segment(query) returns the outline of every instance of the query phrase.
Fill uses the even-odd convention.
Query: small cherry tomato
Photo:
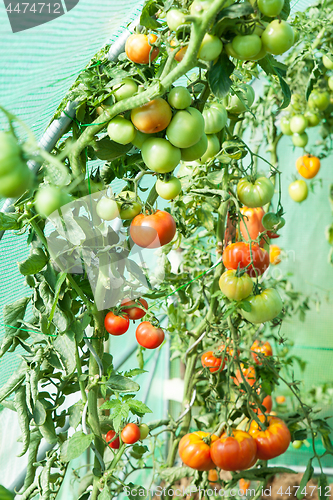
[[[147,424],[142,423],[139,427],[140,431],[140,440],[141,440],[145,439],[148,435],[150,431],[150,430]]]
[[[121,438],[124,444],[133,444],[137,442],[140,438],[140,427],[133,423],[130,423],[125,426],[121,432]]]
[[[113,313],[110,310],[105,317],[104,322],[105,328],[109,334],[117,336],[124,334],[128,330],[129,326],[129,317],[126,315],[122,316],[118,316]]]
[[[110,442],[116,435],[115,431],[113,430],[111,430],[107,432],[106,437],[106,442],[107,442],[109,447],[113,449],[119,449],[120,445],[120,442],[119,437],[117,437],[111,442]]]
[[[280,263],[281,261],[282,260],[278,257],[281,255],[281,250],[279,246],[277,245],[270,245],[269,250],[270,262],[272,265],[276,265]]]

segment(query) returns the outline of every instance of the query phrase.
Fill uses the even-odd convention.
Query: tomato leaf
[[[17,222],[18,218],[19,218],[19,214],[8,214],[1,212],[0,213],[0,230],[13,230],[20,229],[21,225],[21,224]]]
[[[58,335],[54,342],[54,348],[57,352],[59,356],[59,360],[61,361],[62,365],[65,370],[67,375],[69,375],[73,373],[76,367],[75,358],[75,343],[73,339],[68,336],[69,335],[63,334],[65,335]]]
[[[99,500],[112,500],[113,496],[111,495],[110,488],[106,485],[105,485],[102,491],[99,496]]]
[[[93,145],[95,155],[98,159],[110,161],[125,155],[132,147],[132,145],[122,145],[113,141],[107,137],[105,137],[96,141]]]
[[[23,338],[27,336],[24,331],[20,330],[21,324],[21,320],[24,318],[27,306],[30,300],[29,296],[24,298],[20,299],[9,305],[5,305],[3,309],[3,315],[5,334],[1,341],[0,354],[1,358],[8,350],[11,347],[16,336],[23,334]]]
[[[328,496],[328,482],[326,474],[322,473],[321,473],[318,479],[318,484],[319,496],[320,500],[326,500]]]
[[[48,257],[47,257],[42,249],[36,249],[26,260],[19,263],[18,265],[20,273],[25,276],[35,274],[39,272],[44,268],[48,261]]]
[[[60,456],[62,461],[67,462],[79,457],[89,447],[92,442],[94,438],[94,434],[85,434],[81,431],[77,431],[79,432],[74,433],[72,437],[68,440],[63,443],[60,449]]]
[[[305,95],[306,101],[308,101],[309,96],[311,93],[313,89],[315,83],[319,80],[322,75],[322,72],[320,71],[318,63],[316,59],[313,60],[314,66],[311,72],[309,79],[307,83]]]
[[[308,463],[300,483],[300,486],[297,492],[297,498],[300,500],[304,497],[304,493],[302,493],[303,489],[304,489],[311,478],[313,474],[314,470],[313,466],[312,465],[312,459],[310,459]]]
[[[289,87],[283,77],[284,77],[286,73],[285,69],[285,65],[282,65],[277,61],[270,54],[258,61],[258,63],[267,75],[274,75],[278,78],[282,92],[284,97],[284,101],[280,107],[280,109],[284,109],[289,105],[291,98],[291,92]]]
[[[147,413],[152,413],[152,409],[151,411],[150,408],[142,402],[137,400],[129,400],[128,403],[130,410],[133,414],[140,416],[138,417],[142,417]]]
[[[162,479],[163,479],[170,484],[172,484],[177,481],[178,481],[183,478],[188,477],[192,477],[194,473],[194,470],[189,467],[185,466],[187,467],[173,467],[162,470],[159,473]]]
[[[148,494],[145,488],[141,486],[133,484],[134,483],[128,483],[127,488],[126,495],[129,499],[130,500],[144,500],[148,495]]]
[[[55,289],[54,301],[52,306],[49,318],[49,324],[52,322],[59,298],[61,290],[61,287],[66,278],[67,274],[68,273],[60,273],[58,276],[56,284]]]
[[[37,400],[35,405],[33,409],[33,414],[34,422],[39,426],[44,424],[46,420],[47,416],[47,414],[43,404],[38,400]]]
[[[224,19],[236,19],[240,17],[245,16],[252,14],[254,10],[250,3],[235,3],[221,10],[217,16],[216,21],[217,22],[218,22]]]
[[[0,485],[0,500],[14,500],[14,494],[5,488],[4,486]]]
[[[211,212],[212,211],[204,210],[202,206],[201,208],[199,208],[197,213],[199,221],[201,222],[202,226],[206,228],[210,232],[214,230],[214,218]]]
[[[147,370],[145,370],[138,368],[133,368],[135,369],[131,369],[125,372],[124,371],[124,376],[127,377],[132,377],[137,376],[144,373],[147,373]]]
[[[283,20],[287,20],[290,14],[291,9],[290,6],[290,1],[288,0],[284,0],[284,4],[281,13],[280,11],[279,17]]]
[[[218,98],[222,99],[227,95],[232,84],[232,81],[229,76],[233,73],[235,66],[225,53],[221,53],[221,54],[216,62],[212,61],[209,69],[207,79],[212,93]]]
[[[153,16],[155,15],[158,10],[158,7],[155,0],[148,0],[143,7],[142,12],[140,18],[140,25],[145,27],[149,29],[156,29],[160,27],[160,25]]]
[[[245,300],[244,300],[240,302],[239,301],[238,306],[239,308],[246,311],[246,312],[250,312],[252,310],[252,306],[251,306],[250,302],[249,302]]]
[[[116,392],[124,393],[127,392],[137,392],[140,388],[139,384],[128,378],[121,375],[113,374],[105,383],[110,389]]]

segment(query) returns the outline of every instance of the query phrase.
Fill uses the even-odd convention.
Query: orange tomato
[[[223,359],[223,365],[221,357],[218,357],[214,356],[213,351],[208,351],[204,353],[203,353],[201,357],[201,362],[203,367],[206,367],[213,373],[219,370],[222,363],[222,367],[221,369],[222,371],[225,365],[225,361]],[[224,347],[224,345],[222,349],[221,347],[217,350],[222,351],[223,351]]]
[[[309,154],[299,157],[296,161],[296,167],[298,171],[301,176],[307,179],[310,179],[316,176],[320,168],[320,159],[315,156]]]
[[[272,265],[276,265],[280,263],[281,261],[281,259],[279,257],[281,253],[281,250],[279,246],[277,245],[270,245],[269,250],[269,254],[270,262]]]
[[[251,353],[252,357],[257,365],[261,365],[262,363],[256,353],[259,353],[264,355],[265,356],[272,356],[273,354],[272,348],[269,342],[265,341],[255,340],[252,345],[251,348]]]
[[[187,50],[187,46],[185,46],[176,52],[174,59],[178,62],[181,62],[184,57],[185,54]],[[171,46],[175,46],[178,45],[176,41],[172,40],[170,43]],[[174,50],[176,49],[171,49]]]
[[[257,445],[257,458],[263,460],[269,460],[283,454],[287,449],[291,440],[290,432],[284,421],[279,418],[272,416],[267,417],[268,426],[266,430],[262,430],[259,426],[256,421],[252,421],[250,426],[249,433],[255,440]],[[265,422],[265,417],[262,415],[258,415],[261,422]]]
[[[244,492],[244,496],[246,495],[246,491],[250,488],[251,482],[250,480],[247,480],[243,478],[242,477],[239,481],[239,489],[243,491]]]
[[[244,376],[246,380],[250,386],[253,386],[256,380],[256,376],[255,369],[252,365],[247,368],[246,369],[242,363],[241,364],[241,369]],[[235,384],[238,386],[242,383],[243,383],[243,379],[241,373],[239,369],[237,369],[235,375],[233,379]]]
[[[149,61],[153,61],[157,57],[159,53],[159,49],[156,47],[152,47],[152,44],[157,40],[157,36],[154,34],[144,35],[146,34],[132,34],[127,40],[125,46],[125,51],[127,56],[132,62],[142,64],[149,64]]]
[[[275,398],[277,403],[280,404],[286,403],[285,402],[286,400],[285,396],[281,395],[279,396],[278,396]]]
[[[232,436],[228,436],[226,433],[212,443],[210,449],[211,457],[214,463],[223,470],[230,471],[243,470],[248,468],[254,464],[256,460],[256,456],[257,448],[255,440],[246,432],[239,430],[233,430]]]
[[[139,107],[135,108],[131,111],[131,120],[135,127],[141,132],[148,134],[150,134],[164,130],[170,123],[172,116],[172,110],[168,103],[163,98],[157,98]]]
[[[269,395],[267,395],[264,399],[262,403],[263,405],[266,409],[266,413],[270,413],[272,409],[272,397]],[[259,413],[261,413],[260,410]]]
[[[261,207],[255,208],[249,208],[245,206],[240,209],[241,214],[243,215],[243,219],[240,220],[240,230],[243,237],[245,241],[249,241],[249,235],[252,240],[256,240],[260,234],[266,230],[262,224],[262,219],[265,213]]]
[[[218,483],[219,477],[218,473],[216,469],[210,469],[208,473],[208,481],[210,482],[210,486],[213,488],[220,485],[216,484]]]
[[[184,464],[196,470],[203,471],[214,469],[215,465],[211,458],[210,445],[204,442],[203,439],[208,437],[209,433],[201,431],[197,431],[183,436],[178,446],[179,455]],[[219,438],[215,435],[211,435],[211,443],[213,443]]]

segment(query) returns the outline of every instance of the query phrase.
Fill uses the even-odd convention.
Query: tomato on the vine
[[[181,149],[181,157],[182,161],[190,162],[198,159],[204,157],[206,152],[208,148],[208,137],[212,137],[212,136],[208,136],[204,133],[198,142],[192,146],[185,148]],[[210,148],[211,146],[211,140],[210,142]],[[218,143],[218,147],[219,149],[219,145]]]
[[[122,83],[117,84],[112,87],[114,97],[115,97],[116,101],[120,101],[130,97],[135,94],[138,90],[138,86],[136,82],[131,78],[125,78],[120,82]]]
[[[108,333],[112,335],[117,336],[124,334],[128,330],[129,326],[129,317],[125,314],[122,316],[118,316],[116,315],[111,311],[106,314],[104,321],[105,328]]]
[[[296,180],[289,185],[288,191],[290,196],[293,200],[297,202],[301,202],[305,200],[307,198],[308,194],[308,188],[306,182],[303,180]]]
[[[310,179],[316,176],[319,171],[320,167],[320,161],[318,157],[308,154],[309,155],[304,155],[300,157],[296,160],[296,167],[298,171],[301,176],[307,179]]]
[[[229,96],[228,101],[227,109],[230,113],[235,114],[239,114],[246,111],[247,107],[250,108],[254,101],[255,97],[255,93],[251,85],[245,84],[240,84],[238,90],[238,91],[242,98],[242,101],[236,94],[232,96]]]
[[[285,219],[281,216],[275,213],[271,212],[267,212],[263,217],[262,220],[262,224],[265,229],[269,231],[277,231],[283,227],[284,227],[285,223]]]
[[[241,218],[239,227],[242,235],[245,241],[249,241],[249,237],[250,238],[255,241],[259,236],[259,235],[265,231],[262,221],[264,214],[264,210],[260,207],[255,208],[251,208],[244,206],[240,209],[240,211],[243,217]]]
[[[291,48],[294,42],[294,32],[292,27],[285,21],[276,19],[269,23],[262,35],[261,39],[264,47],[266,51],[277,56],[282,54]]]
[[[301,133],[303,134],[293,133],[292,136],[292,141],[294,145],[294,146],[303,148],[307,145],[308,141],[308,136],[306,132]]]
[[[147,301],[143,298],[138,299],[136,300],[132,300],[128,298],[124,298],[121,302],[121,306],[125,314],[128,316],[130,320],[137,320],[143,318],[146,314],[148,310],[148,305]]]
[[[178,196],[181,191],[182,188],[181,183],[176,177],[172,176],[169,178],[164,180],[160,179],[157,180],[155,185],[156,191],[160,197],[167,200],[171,200]]]
[[[186,87],[181,86],[177,86],[172,88],[168,95],[168,103],[174,108],[180,110],[186,109],[187,108],[191,105],[192,101],[192,97],[190,93]]]
[[[72,201],[72,197],[57,186],[47,186],[39,189],[35,197],[35,207],[38,213],[43,216],[47,217],[55,211],[60,209],[64,205],[69,203]],[[3,177],[1,178],[1,183],[0,192],[2,188]]]
[[[165,337],[164,332],[161,328],[154,327],[150,322],[146,321],[139,324],[136,330],[136,338],[138,343],[143,347],[149,349],[154,349],[160,346],[163,342]]]
[[[267,251],[255,244],[251,243],[251,249],[249,243],[241,242],[228,244],[223,253],[223,263],[227,269],[236,269],[238,268],[243,269],[247,267],[246,272],[249,276],[254,277],[262,275],[269,266],[269,256]],[[251,261],[251,252],[252,254],[253,264],[250,265]]]
[[[112,442],[111,440],[116,436],[116,432],[113,430],[111,430],[107,432],[106,437],[106,441],[109,447],[113,449],[119,449],[120,445],[120,441],[118,435]]]
[[[277,17],[280,13],[284,5],[284,0],[258,0],[258,7],[261,13],[266,16],[269,17]]]
[[[257,365],[261,365],[262,363],[259,358],[257,354],[258,353],[259,353],[265,356],[272,356],[273,354],[272,348],[270,343],[267,341],[255,340],[252,345],[251,348],[251,353],[252,357]]]
[[[129,191],[122,191],[118,196],[116,201],[117,201],[119,208],[120,206],[120,211],[119,215],[122,220],[131,220],[141,212],[142,207],[135,194],[135,192]]]
[[[309,128],[310,127],[314,127],[318,125],[321,121],[321,117],[320,114],[310,110],[308,110],[304,113],[304,117],[307,119]]]
[[[281,130],[284,135],[292,135],[292,132],[290,126],[290,118],[286,116],[285,116],[281,118],[280,122],[280,126]]]
[[[219,280],[219,286],[224,295],[231,300],[239,301],[244,299],[250,295],[252,291],[253,287],[253,283],[249,275],[245,273],[241,276],[237,277],[237,271],[232,269],[231,269],[224,272],[221,276]]]
[[[278,396],[275,398],[277,403],[280,404],[284,404],[286,400],[285,396],[281,395],[279,396]]]
[[[137,442],[140,438],[140,427],[133,423],[128,423],[123,429],[121,432],[121,438],[124,444],[133,444]]]
[[[166,15],[166,19],[168,26],[171,31],[177,31],[178,27],[184,24],[185,24],[185,16],[183,12],[182,12],[178,9],[173,8],[168,11]]]
[[[281,253],[281,250],[279,246],[277,245],[270,245],[269,252],[270,259],[270,263],[273,265],[276,265],[280,263],[281,261],[280,257]]]
[[[227,122],[228,117],[227,112],[224,106],[220,103],[214,102],[207,107],[202,113],[204,120],[204,128],[205,134],[215,134],[222,130],[225,126]]]
[[[235,52],[239,58],[243,59],[247,59],[255,57],[260,51],[262,47],[262,43],[260,37],[256,34],[252,34],[248,35],[236,35],[232,41],[232,47]]]
[[[323,111],[327,108],[330,103],[330,97],[329,93],[325,91],[323,92],[322,92],[318,90],[313,90],[310,94],[308,100],[308,106],[312,109]]]
[[[261,207],[265,205],[270,202],[274,194],[274,186],[270,179],[263,177],[259,177],[253,182],[247,178],[243,178],[238,182],[237,187],[237,194],[240,201],[246,206],[252,208]]]
[[[202,439],[206,438],[208,440],[210,435],[210,443],[214,443],[218,438],[215,434],[211,435],[208,432],[199,431],[184,435],[178,446],[179,455],[183,463],[193,469],[201,471],[207,471],[216,467],[211,458],[211,446]]]
[[[148,435],[150,431],[150,430],[147,424],[143,423],[139,425],[140,433],[140,440],[141,440],[145,439]]]
[[[333,68],[333,60],[332,56],[328,56],[325,54],[323,54],[322,59],[323,64],[327,69],[332,70]]]
[[[235,377],[233,379],[234,383],[238,386],[242,383],[244,383],[244,381],[243,377],[244,377],[246,381],[251,387],[255,384],[256,380],[256,375],[255,368],[252,366],[245,367],[243,363],[241,363],[241,370],[237,369],[235,373]]]
[[[225,365],[225,361],[220,357],[215,356],[213,351],[207,351],[201,355],[201,363],[203,367],[205,367],[209,368],[209,371],[213,373],[220,370],[224,370],[223,369]],[[223,350],[224,349],[220,348],[219,351]]]
[[[172,113],[171,108],[167,102],[162,98],[156,98],[141,106],[132,109],[131,114],[131,120],[135,127],[141,132],[148,134],[159,132],[167,128],[172,118]]]
[[[243,493],[242,497],[243,496],[247,496],[246,492],[247,492],[251,485],[251,481],[243,478],[242,477],[239,481],[239,488]]]
[[[120,216],[118,203],[114,200],[107,197],[102,197],[98,202],[96,206],[96,212],[99,217],[104,220],[110,221],[115,219],[115,218]]]
[[[207,136],[207,148],[203,155],[198,159],[199,163],[202,164],[206,163],[208,161],[219,153],[221,148],[220,146],[220,142],[217,136],[218,135],[213,134]]]
[[[248,297],[247,300],[250,303],[251,307],[250,311],[241,310],[242,316],[250,322],[255,324],[262,323],[269,321],[273,319],[281,313],[283,306],[283,304],[280,296],[276,290],[272,288],[268,288],[263,291],[259,294]]]
[[[154,60],[158,56],[159,52],[159,47],[152,47],[152,44],[156,43],[157,37],[155,34],[151,34],[147,35],[143,34],[132,34],[126,41],[125,47],[125,51],[127,56],[132,62],[140,64],[149,64],[149,62]]]
[[[308,126],[308,121],[304,115],[302,115],[298,114],[298,115],[293,116],[290,121],[290,129],[293,134],[296,133],[301,134],[305,131]]]
[[[270,460],[284,453],[290,444],[291,438],[290,432],[284,421],[279,418],[272,416],[267,416],[268,426],[266,430],[262,430],[256,421],[252,421],[249,431],[250,435],[255,439],[257,447],[257,457],[262,460]],[[265,417],[258,415],[261,422],[265,422]]]
[[[198,59],[206,61],[212,61],[216,59],[220,54],[222,52],[223,46],[222,42],[217,36],[206,33],[199,48]]]
[[[176,232],[176,224],[174,219],[168,212],[157,210],[156,212],[150,215],[140,214],[133,219],[130,228],[130,234],[134,243],[143,248],[158,248],[167,244],[172,240]]]
[[[152,137],[143,142],[141,152],[142,158],[148,168],[153,171],[159,173],[167,173],[172,171],[179,163],[181,159],[181,153],[180,149],[164,138]]]
[[[239,430],[233,430],[231,436],[229,436],[225,433],[218,439],[213,442],[210,449],[211,457],[216,466],[227,471],[235,471],[247,469],[255,462],[256,458],[257,446],[255,440],[246,432]]]
[[[196,108],[191,107],[177,111],[168,126],[166,131],[167,137],[172,144],[178,148],[187,148],[197,143],[200,139],[204,132],[204,119],[201,113]]]
[[[117,143],[125,145],[128,144],[134,140],[136,135],[136,131],[134,127],[132,122],[119,115],[112,119],[109,123],[107,129],[108,134],[111,140]]]

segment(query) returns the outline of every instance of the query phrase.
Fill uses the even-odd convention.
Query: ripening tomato
[[[264,47],[266,51],[277,56],[282,54],[291,48],[294,42],[294,33],[293,29],[286,21],[277,19],[269,23],[262,35],[261,39]]]
[[[177,86],[172,88],[168,95],[168,103],[174,108],[179,110],[180,109],[185,109],[189,107],[191,105],[192,101],[192,97],[190,93],[186,87],[181,86]]]
[[[142,208],[138,198],[136,197],[135,192],[129,191],[121,191],[117,197],[117,201],[120,211],[119,215],[122,220],[130,220],[132,219],[141,212]]]
[[[278,396],[275,398],[277,403],[280,404],[284,404],[286,400],[285,396],[281,395],[279,396]]]
[[[261,207],[265,205],[270,202],[274,194],[274,186],[272,182],[268,178],[264,177],[259,177],[253,182],[252,182],[246,178],[241,178],[237,185],[237,194],[240,201],[246,206],[252,208]]]
[[[323,111],[327,108],[330,103],[330,96],[328,92],[321,92],[317,90],[313,90],[310,94],[308,100],[308,105],[311,109],[315,109],[321,111]]]
[[[280,314],[283,308],[283,304],[280,296],[276,290],[271,288],[269,288],[264,290],[261,294],[251,296],[246,299],[251,304],[251,311],[247,311],[241,310],[242,316],[250,322],[255,324],[270,321]]]
[[[183,436],[178,446],[179,455],[183,463],[193,469],[201,471],[207,471],[216,467],[211,458],[211,446],[203,440],[203,438],[209,438],[209,433],[201,431],[197,431]],[[213,434],[210,438],[211,445],[219,438]]]
[[[215,356],[213,351],[208,351],[204,353],[203,353],[201,357],[201,363],[203,367],[205,367],[209,368],[209,371],[213,373],[220,370],[224,370],[223,369],[225,365],[225,361],[222,362],[222,358],[221,357],[217,357]],[[223,350],[221,348],[217,350]]]
[[[261,365],[262,363],[260,359],[256,353],[259,353],[264,355],[265,356],[272,356],[273,354],[272,348],[270,343],[267,341],[255,340],[251,347],[251,353],[252,357],[257,365]]]
[[[240,351],[241,350],[237,349],[237,353],[234,353],[233,342],[230,342],[228,346],[226,348],[225,344],[222,344],[219,348],[220,351],[225,353],[226,357],[235,358],[240,355]]]
[[[130,228],[130,234],[134,243],[143,248],[158,248],[167,244],[172,240],[176,232],[176,224],[172,216],[168,212],[157,210],[156,212],[150,215],[140,214],[133,219]]]
[[[303,180],[296,180],[289,185],[288,191],[290,196],[293,200],[297,202],[301,202],[305,200],[307,198],[308,194],[308,188],[306,182]]]
[[[160,346],[163,342],[165,337],[164,332],[161,328],[156,327],[146,320],[145,322],[141,322],[138,326],[136,330],[136,338],[138,343],[143,347],[150,349],[154,349]]]
[[[114,97],[115,97],[116,101],[120,101],[130,97],[134,95],[138,90],[138,86],[135,81],[131,78],[125,78],[120,82],[122,83],[117,84],[112,87]]]
[[[54,212],[58,210],[63,206],[71,202],[72,198],[69,194],[65,192],[60,188],[56,186],[52,186],[48,185],[39,189],[35,197],[35,206],[38,213],[44,217],[48,217],[50,215]],[[3,178],[0,179],[1,185],[0,191],[2,187]]]
[[[305,116],[301,115],[302,114],[298,114],[294,116],[293,116],[290,121],[290,129],[292,133],[296,133],[301,134],[305,131],[308,126],[308,122]]]
[[[155,34],[151,34],[147,35],[143,34],[133,34],[126,40],[125,49],[126,55],[132,62],[140,64],[149,64],[149,62],[154,60],[158,56],[159,52],[159,47],[152,47],[152,44],[156,43],[157,37]]]
[[[267,416],[268,426],[266,430],[262,430],[259,426],[256,421],[252,421],[250,426],[249,433],[256,441],[257,449],[257,457],[262,460],[270,460],[284,453],[287,449],[291,440],[291,436],[288,428],[282,419],[272,416]],[[258,415],[261,422],[265,422],[265,417]]]
[[[162,98],[156,98],[141,106],[132,109],[131,114],[131,119],[135,127],[142,132],[148,134],[159,132],[167,128],[171,120],[172,116],[171,106]]]
[[[316,176],[320,168],[320,161],[318,157],[309,154],[299,157],[296,161],[296,167],[298,171],[301,176],[307,179],[310,179]]]
[[[133,423],[128,423],[123,429],[121,432],[121,438],[124,444],[133,444],[137,442],[140,438],[140,427]]]
[[[254,462],[256,458],[257,447],[254,439],[246,432],[239,430],[233,430],[232,436],[229,436],[225,433],[218,439],[213,442],[210,449],[211,457],[216,466],[227,471],[235,471],[244,470],[250,467]]]
[[[240,231],[245,241],[249,241],[249,236],[252,240],[256,240],[259,236],[259,235],[265,231],[265,229],[262,223],[262,219],[265,213],[261,207],[253,208],[249,208],[245,206],[240,209],[240,211],[243,216],[240,221]]]
[[[162,198],[167,200],[171,200],[178,196],[181,191],[182,188],[181,183],[176,177],[172,176],[164,180],[159,179],[156,181],[155,188],[158,195]]]
[[[225,126],[227,122],[228,117],[227,112],[224,106],[219,103],[215,102],[205,109],[202,114],[204,119],[205,126],[204,130],[206,134],[215,134],[222,130]]]
[[[236,35],[232,41],[232,47],[235,52],[239,58],[243,59],[247,59],[255,57],[260,51],[262,47],[262,43],[260,38],[257,34],[253,34],[247,35]]]
[[[178,148],[187,148],[197,143],[204,133],[204,119],[201,113],[196,108],[190,107],[183,110],[177,111],[168,126],[166,131],[167,137],[172,144]]]
[[[217,36],[206,33],[199,48],[198,54],[197,58],[206,61],[214,61],[220,54],[222,52],[223,46],[222,42]]]
[[[308,141],[308,136],[306,132],[301,133],[303,134],[293,133],[292,136],[292,141],[294,145],[294,146],[303,148],[307,145]]]
[[[280,123],[281,132],[285,135],[292,135],[292,132],[290,126],[290,121],[291,121],[290,117],[285,116],[281,118]]]
[[[250,487],[251,485],[251,481],[243,478],[242,477],[239,481],[239,488],[243,493],[244,494],[240,496],[247,496],[247,491]]]
[[[143,423],[139,425],[140,433],[140,440],[141,440],[145,439],[148,435],[150,431],[149,426],[147,424]]]
[[[249,276],[254,277],[262,275],[269,266],[269,256],[267,251],[255,244],[251,243],[251,250],[250,252],[250,244],[243,242],[228,244],[223,253],[223,263],[227,269],[236,269],[238,268],[243,269],[247,266],[246,272]],[[251,261],[251,252],[252,251],[253,264],[250,265]]]
[[[110,442],[116,435],[115,431],[113,430],[111,430],[107,432],[106,437],[106,441],[109,447],[113,449],[119,449],[120,445],[120,443],[119,436],[118,436],[111,442]]]
[[[207,148],[205,152],[198,160],[200,164],[203,164],[210,160],[214,157],[219,153],[221,148],[220,146],[220,142],[217,135],[213,134],[207,136]]]
[[[181,149],[181,157],[182,161],[186,161],[187,162],[196,160],[204,156],[208,148],[208,136],[204,133],[197,143],[190,147]]]
[[[121,305],[125,314],[128,316],[130,320],[137,320],[143,318],[146,314],[148,310],[148,305],[147,301],[143,298],[138,299],[136,300],[132,300],[128,298],[126,298],[121,301]]]
[[[167,139],[156,137],[152,137],[143,142],[141,152],[143,160],[148,168],[153,171],[159,173],[167,173],[172,171],[179,163],[181,159],[181,150],[173,145]]]
[[[269,249],[270,263],[270,264],[275,265],[279,264],[281,261],[282,260],[278,257],[281,255],[281,250],[279,246],[277,245],[270,245]]]
[[[284,0],[258,0],[258,7],[260,11],[264,16],[271,17],[277,17],[280,13],[284,5]]]
[[[108,123],[107,132],[111,140],[117,143],[125,145],[128,144],[134,140],[136,135],[136,131],[131,121],[127,120],[122,116],[117,116]]]
[[[110,310],[105,317],[104,322],[105,328],[108,333],[112,335],[118,336],[124,334],[128,330],[129,326],[129,317],[125,314],[122,316],[118,316],[113,313]]]
[[[237,277],[237,271],[232,269],[231,269],[224,272],[221,276],[219,280],[219,286],[224,295],[231,300],[239,301],[244,299],[250,295],[252,291],[253,287],[253,283],[249,275],[245,273],[241,276]]]
[[[174,58],[177,62],[181,62],[182,61],[184,57],[188,47],[186,46],[184,46],[178,50],[175,54]],[[180,46],[178,41],[172,40],[170,43],[171,47]],[[171,49],[172,51],[172,52],[177,49]]]
[[[219,475],[216,469],[210,469],[208,473],[208,480],[210,484],[211,487],[212,485],[212,488],[219,486],[218,484],[219,476]]]
[[[262,404],[266,409],[266,412],[264,413],[270,413],[272,409],[273,404],[272,397],[269,395],[268,395],[263,399]],[[258,412],[261,413],[261,411]]]
[[[116,201],[112,199],[106,197],[102,197],[98,202],[96,206],[96,212],[99,217],[104,220],[110,221],[113,220],[117,217],[119,217],[119,207]]]
[[[242,383],[244,383],[243,376],[248,384],[252,387],[255,384],[256,380],[256,374],[255,369],[253,366],[245,367],[242,362],[241,365],[241,372],[238,368],[235,373],[235,377],[233,379],[234,383],[238,386]]]

